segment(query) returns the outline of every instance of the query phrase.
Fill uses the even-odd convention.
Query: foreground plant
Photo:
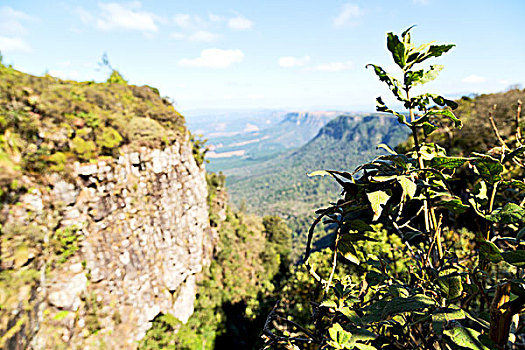
[[[377,110],[397,117],[398,121],[412,131],[413,147],[404,153],[398,153],[386,145],[378,145],[388,153],[360,166],[352,173],[336,171],[317,171],[310,175],[332,175],[342,188],[342,199],[322,210],[310,229],[304,262],[312,276],[324,287],[324,300],[319,304],[313,304],[313,326],[303,327],[279,315],[280,309],[276,307],[269,316],[264,332],[268,346],[334,349],[493,349],[520,348],[524,345],[522,312],[525,304],[525,281],[522,277],[525,264],[525,253],[521,239],[525,234],[525,184],[523,180],[523,156],[525,149],[520,128],[520,106],[517,112],[516,135],[505,143],[493,122],[493,128],[501,146],[484,153],[473,153],[468,157],[448,156],[444,148],[437,144],[425,142],[426,137],[445,125],[461,128],[462,124],[452,111],[458,104],[439,95],[428,93],[412,96],[413,88],[435,79],[443,67],[439,65],[422,66],[428,59],[438,57],[450,50],[454,45],[423,44],[417,47],[411,41],[411,27],[399,35],[387,33],[387,46],[402,74],[400,81],[379,66],[369,64],[379,79],[387,85],[406,111],[397,113],[377,97]],[[315,227],[322,221],[335,227],[331,273],[322,277],[309,260]],[[389,253],[360,253],[364,242],[373,241],[373,233],[382,229],[401,238],[402,242],[393,246]],[[338,262],[362,265],[364,276],[333,276]]]

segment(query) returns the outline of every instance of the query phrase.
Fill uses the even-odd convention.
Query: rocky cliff
[[[209,225],[205,171],[195,160],[187,133],[181,126],[180,115],[150,88],[105,84],[63,82],[49,77],[33,77],[0,66],[5,84],[0,87],[0,131],[1,201],[0,320],[0,347],[16,349],[44,349],[62,347],[83,349],[96,348],[134,348],[150,327],[153,319],[161,313],[170,313],[184,324],[192,314],[199,272],[209,264],[215,238]],[[61,89],[68,91],[66,101],[58,100],[53,105],[49,93]],[[37,129],[29,137],[19,122],[21,116]],[[127,97],[114,106],[104,101],[107,95],[114,101],[120,92]],[[97,127],[112,131],[104,137]],[[57,110],[59,105],[71,110]],[[135,130],[128,127],[133,123],[137,124]],[[173,133],[174,120],[178,129]],[[45,167],[34,168],[35,163]]]

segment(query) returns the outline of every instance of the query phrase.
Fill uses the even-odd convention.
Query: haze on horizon
[[[510,86],[525,84],[524,48],[524,31],[521,23],[525,10],[525,1],[511,0],[502,2],[465,0],[460,2],[450,0],[354,1],[269,1],[261,2],[233,1],[194,1],[190,2],[150,1],[118,1],[78,2],[69,0],[53,2],[7,0],[0,3],[0,48],[4,63],[22,71],[37,75],[47,73],[64,79],[104,81],[109,73],[97,66],[105,52],[111,63],[131,84],[156,86],[163,96],[169,96],[183,113],[196,109],[220,109],[373,110],[375,97],[388,94],[371,72],[365,69],[366,63],[374,63],[393,68],[384,44],[386,31],[400,32],[414,24],[413,39],[417,44],[434,40],[440,43],[456,43],[456,47],[438,62],[446,66],[439,79],[428,86],[431,90],[454,98],[464,94],[498,92]]]

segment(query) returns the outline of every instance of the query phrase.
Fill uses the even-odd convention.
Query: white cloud
[[[202,51],[199,57],[192,59],[181,59],[178,64],[185,67],[195,67],[218,68],[226,68],[231,66],[232,64],[242,62],[244,58],[244,54],[240,49],[232,50],[225,50],[213,48],[211,49],[206,49]]]
[[[120,29],[147,31],[154,32],[158,30],[158,27],[156,23],[156,16],[150,12],[140,11],[141,3],[137,1],[125,4],[111,3],[99,3],[99,6],[102,10],[101,17],[97,20],[96,24],[98,28],[103,30]]]
[[[31,16],[23,12],[15,10],[12,7],[4,6],[0,8],[0,33],[4,35],[20,35],[26,32],[26,30],[22,22],[29,21],[33,18]]]
[[[202,30],[191,34],[177,33],[173,33],[172,32],[171,37],[175,39],[180,39],[192,41],[197,42],[209,42],[217,40],[221,36],[218,34]]]
[[[428,5],[430,2],[430,0],[413,0],[413,3],[420,5]]]
[[[9,53],[16,52],[26,53],[31,52],[31,48],[29,46],[23,39],[10,37],[0,36],[0,50],[2,53],[9,52]]]
[[[486,82],[487,79],[485,77],[477,75],[471,75],[462,79],[462,82],[467,83],[473,83],[473,84],[477,83],[481,83]]]
[[[363,13],[360,7],[357,4],[347,3],[342,6],[341,11],[337,17],[333,21],[334,26],[338,27],[342,27],[353,24],[352,20],[361,16]]]
[[[353,68],[353,64],[350,60],[345,62],[333,62],[316,66],[316,67],[311,68],[314,70],[332,72],[336,72],[346,70]]]
[[[236,15],[238,16],[229,19],[228,22],[228,26],[230,29],[239,30],[248,30],[252,28],[254,24],[252,21],[240,15]]]
[[[92,23],[93,21],[93,16],[91,13],[84,9],[80,7],[77,7],[74,11],[75,13],[79,18],[82,23],[87,24]]]
[[[174,20],[175,24],[182,28],[187,28],[191,26],[191,16],[188,14],[177,14],[174,16]]]
[[[280,57],[278,61],[279,65],[280,66],[286,68],[298,67],[306,65],[310,60],[310,56],[298,57],[286,56],[284,57]]]
[[[208,17],[211,22],[219,22],[223,20],[223,18],[222,17],[212,13],[210,13],[209,12]]]

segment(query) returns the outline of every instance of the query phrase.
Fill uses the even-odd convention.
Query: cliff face
[[[46,228],[48,237],[53,232],[71,232],[80,249],[51,272],[46,273],[46,263],[41,266],[38,286],[34,287],[31,305],[38,305],[25,335],[35,349],[51,348],[61,341],[84,348],[90,345],[96,348],[103,342],[111,348],[130,347],[143,337],[152,320],[160,313],[170,313],[185,323],[192,313],[197,274],[209,263],[213,240],[210,229],[206,202],[207,192],[204,171],[195,164],[190,144],[176,144],[162,150],[142,148],[139,152],[125,152],[116,159],[104,159],[95,164],[77,165],[74,177],[67,181],[53,174],[53,185],[43,190],[36,189],[20,198],[19,203],[9,209],[10,213],[4,225],[11,226],[32,222]],[[23,346],[22,336],[11,345]]]
[[[160,313],[173,315],[184,324],[192,314],[199,272],[210,263],[215,238],[209,224],[205,170],[196,163],[182,117],[149,88],[121,85],[66,82],[46,77],[34,77],[0,66],[0,72],[9,84],[0,86],[0,271],[0,348],[21,349],[44,349],[62,347],[83,349],[114,348],[134,348],[151,326],[151,321]],[[103,99],[114,99],[120,94],[126,98],[116,102]]]

